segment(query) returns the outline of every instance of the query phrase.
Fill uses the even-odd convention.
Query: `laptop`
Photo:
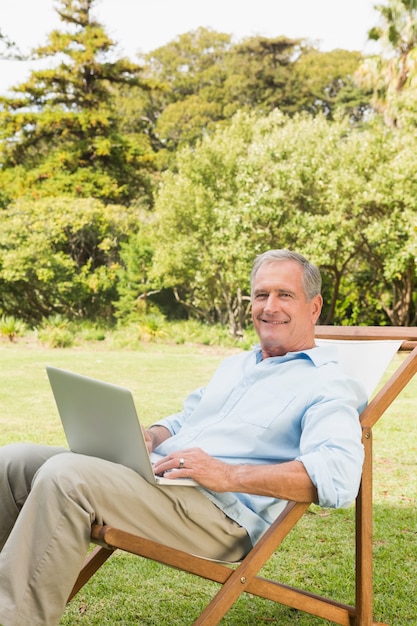
[[[48,365],[46,369],[70,450],[76,453],[93,456],[124,465],[134,470],[150,483],[173,486],[197,486],[196,481],[188,478],[169,479],[154,474],[152,463],[162,456],[154,453],[149,455],[131,392],[125,388]]]

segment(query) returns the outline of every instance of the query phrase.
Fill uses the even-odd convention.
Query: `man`
[[[58,623],[88,547],[91,522],[107,523],[181,549],[212,558],[240,560],[265,531],[289,500],[318,502],[325,507],[343,507],[354,501],[359,486],[363,454],[358,414],[367,401],[359,384],[342,373],[331,348],[315,347],[314,330],[322,305],[320,272],[302,256],[286,250],[268,251],[255,260],[252,275],[252,316],[261,347],[229,357],[221,365],[206,388],[190,393],[181,412],[157,423],[146,430],[147,447],[163,455],[154,471],[172,478],[189,476],[201,484],[201,488],[152,486],[128,468],[61,449],[21,444],[0,448],[0,623],[4,626],[52,626]]]

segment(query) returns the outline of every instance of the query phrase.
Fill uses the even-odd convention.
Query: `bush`
[[[40,342],[45,345],[52,348],[66,348],[73,347],[75,340],[75,335],[71,328],[70,322],[61,316],[57,315],[44,321],[37,331],[37,335]]]
[[[21,321],[12,316],[3,315],[0,319],[0,336],[7,338],[11,342],[15,341],[17,337],[23,335],[26,330],[25,324]]]

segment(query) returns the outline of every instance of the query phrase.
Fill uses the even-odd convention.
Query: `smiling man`
[[[259,257],[255,262],[252,273],[252,316],[255,329],[259,337],[263,358],[284,355],[288,353],[314,348],[314,328],[322,309],[321,278],[318,269],[305,261],[300,256],[288,251],[270,251]]]
[[[128,467],[58,448],[18,443],[0,448],[0,621],[1,626],[57,626],[88,547],[91,522],[109,524],[177,548],[214,559],[240,560],[265,532],[289,500],[318,503],[326,507],[349,506],[358,492],[363,458],[359,413],[367,402],[360,384],[344,374],[331,347],[315,347],[314,330],[322,305],[320,272],[301,255],[285,250],[271,250],[256,258],[252,273],[252,317],[261,345],[225,359],[206,387],[192,392],[185,400],[181,411],[156,423],[146,431],[147,447],[163,456],[155,466],[155,473],[172,477],[191,477],[199,483],[199,487],[167,487],[150,484]]]

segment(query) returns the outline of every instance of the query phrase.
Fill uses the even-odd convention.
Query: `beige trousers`
[[[14,444],[0,449],[0,625],[5,626],[57,626],[64,610],[68,596],[77,577],[89,545],[90,526],[93,521],[109,524],[180,549],[212,558],[227,560],[239,560],[251,547],[246,531],[226,516],[200,490],[190,487],[165,487],[150,485],[135,472],[123,466],[95,458],[74,454],[63,449],[29,444]]]

